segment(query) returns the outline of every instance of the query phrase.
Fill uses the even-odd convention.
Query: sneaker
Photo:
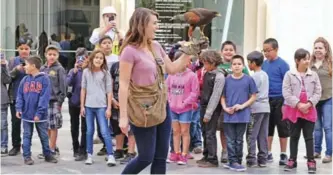
[[[4,157],[8,155],[8,149],[6,148],[1,148],[1,157]]]
[[[314,159],[320,159],[321,157],[322,156],[318,153],[314,153]],[[304,156],[305,159],[308,159],[307,156]]]
[[[316,161],[315,160],[311,160],[307,162],[308,169],[308,173],[311,173],[312,174],[316,172]]]
[[[273,162],[273,158],[272,153],[269,153],[267,157],[267,162]]]
[[[187,155],[187,159],[194,159],[194,158],[189,152]]]
[[[208,161],[207,160],[207,158],[205,157],[203,157],[195,162],[198,164]]]
[[[37,155],[38,159],[45,159],[45,157],[43,153]],[[57,153],[52,151],[51,150],[51,155],[54,155],[52,156],[57,157]]]
[[[82,161],[87,159],[87,154],[79,154],[75,159],[75,161]]]
[[[24,159],[24,163],[27,165],[33,165],[34,163],[34,161],[30,158],[32,157],[28,157]]]
[[[261,167],[267,167],[267,166],[266,162],[258,161],[258,166]]]
[[[193,149],[194,154],[201,154],[202,152],[202,147],[200,146],[198,146]]]
[[[187,156],[188,158],[188,155],[181,155],[180,154],[179,159],[177,162],[178,165],[186,165],[188,160]]]
[[[97,154],[98,156],[102,156],[107,154],[106,148],[104,146]]]
[[[108,165],[106,166],[113,167],[111,166],[116,166],[116,161],[114,156],[113,155],[109,155],[108,158],[108,160],[106,164]]]
[[[295,168],[297,167],[297,162],[291,159],[289,159],[286,166],[284,168],[285,171],[291,171]]]
[[[206,162],[202,162],[198,163],[198,166],[204,168],[218,167],[218,163],[215,164],[208,161],[204,161]]]
[[[243,166],[237,163],[231,163],[233,164],[229,164],[229,169],[232,170],[239,172],[242,172],[246,170],[246,167]]]
[[[288,158],[286,154],[280,154],[280,158],[279,165],[286,165],[288,161]]]
[[[114,156],[116,160],[119,159],[124,158],[124,151],[122,150],[117,150],[114,152]]]
[[[78,151],[74,151],[73,154],[74,159],[75,158],[79,156],[80,155]]]
[[[9,151],[8,155],[11,156],[15,156],[19,154],[20,152],[20,148],[19,147],[17,148],[18,147],[14,147]]]
[[[126,154],[125,158],[120,161],[120,164],[126,164],[132,160],[134,157],[135,159],[136,154],[134,153],[129,153],[127,154]]]
[[[174,163],[178,161],[179,159],[179,154],[175,153],[171,153],[168,159],[167,158],[167,163]]]
[[[226,151],[222,151],[221,154],[221,163],[227,163],[228,161],[228,155]]]
[[[248,162],[246,163],[247,167],[252,168],[257,166],[257,164],[253,162]]]
[[[51,163],[57,163],[58,161],[53,154],[49,154],[51,155],[45,156],[45,161]]]
[[[93,164],[92,155],[90,155],[92,154],[88,155],[86,160],[85,163],[87,165],[92,165]]]
[[[332,162],[332,157],[331,156],[327,156],[327,155],[323,158],[322,163],[328,163]]]
[[[60,151],[58,147],[55,148],[55,153],[58,155],[60,155]]]

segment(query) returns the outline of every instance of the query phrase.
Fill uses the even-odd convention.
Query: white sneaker
[[[93,164],[92,155],[90,154],[89,153],[85,162],[86,165],[92,165]]]
[[[116,166],[116,161],[113,155],[109,155],[108,158],[107,162],[107,166],[112,167],[112,166]]]

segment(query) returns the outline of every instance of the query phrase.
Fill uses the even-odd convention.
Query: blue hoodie
[[[9,72],[12,79],[12,81],[9,86],[9,95],[10,101],[12,101],[16,99],[17,91],[20,83],[24,76],[26,76],[25,72],[24,71],[20,71],[15,68],[17,66],[25,62],[26,61],[18,56],[10,60],[8,65],[9,69],[10,72]]]
[[[68,86],[72,86],[72,95],[69,99],[69,106],[80,107],[80,100],[81,86],[83,70],[80,68],[77,73],[74,73],[74,69],[71,69],[68,74],[66,79],[67,83]]]
[[[48,106],[51,95],[51,89],[49,77],[44,73],[40,73],[35,76],[29,75],[25,76],[20,83],[17,94],[16,103],[16,112],[22,112],[22,120],[30,122],[35,122],[34,119],[35,116],[39,117],[39,122],[46,122],[48,114]]]

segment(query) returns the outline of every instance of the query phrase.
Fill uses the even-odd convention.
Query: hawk
[[[212,19],[216,17],[221,16],[217,11],[213,11],[208,9],[202,8],[195,8],[191,9],[187,12],[186,13],[177,15],[171,18],[170,21],[177,20],[188,23],[190,26],[188,31],[188,35],[190,39],[192,39],[193,33],[193,32],[198,25],[200,28],[200,34],[201,36],[205,36],[203,31],[204,31],[205,26],[210,23],[211,23]]]

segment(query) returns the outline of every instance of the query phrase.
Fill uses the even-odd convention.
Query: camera
[[[109,22],[116,20],[115,19],[115,17],[113,15],[109,17]]]
[[[20,63],[23,67],[24,66],[26,65],[25,61],[21,60]]]

